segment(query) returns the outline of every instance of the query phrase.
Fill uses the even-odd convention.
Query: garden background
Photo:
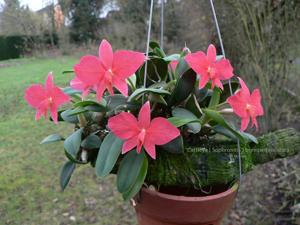
[[[65,160],[62,144],[56,144],[44,146],[38,145],[46,135],[59,131],[66,136],[73,128],[62,123],[57,126],[44,121],[34,122],[34,111],[27,106],[23,99],[24,89],[31,83],[42,82],[48,71],[54,71],[56,82],[62,86],[68,85],[67,81],[71,79],[72,75],[62,74],[62,71],[71,69],[81,56],[87,53],[96,54],[98,45],[103,38],[108,39],[116,49],[122,48],[145,51],[148,14],[150,1],[146,0],[75,0],[43,1],[44,8],[37,11],[33,11],[16,0],[3,0],[0,9],[0,67],[0,224],[39,224],[73,224],[130,225],[135,224],[134,212],[129,203],[124,203],[114,186],[114,176],[104,180],[97,179],[93,169],[86,166],[79,167],[72,178],[71,185],[64,192],[60,192],[58,177],[61,165]],[[234,65],[235,73],[251,84],[251,88],[259,86],[262,91],[266,115],[260,120],[261,128],[257,134],[287,127],[293,127],[300,131],[300,0],[216,0],[215,2],[227,55]],[[300,224],[300,155],[292,159],[278,160],[270,164],[261,166],[244,177],[234,209],[230,212],[224,225],[283,225]],[[186,44],[192,51],[205,49],[210,42],[219,45],[208,0],[166,0],[165,5],[165,20],[164,51],[170,54],[177,52]],[[152,39],[159,40],[160,32],[160,0],[155,3]]]

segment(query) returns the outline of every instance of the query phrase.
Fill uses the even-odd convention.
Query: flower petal
[[[229,60],[225,59],[222,59],[217,62],[216,62],[215,66],[217,70],[218,76],[220,79],[221,80],[225,80],[229,79],[234,75],[233,72],[233,67],[231,65]]]
[[[106,83],[105,85],[104,79],[102,80],[96,85],[94,89],[95,89],[96,93],[96,97],[98,101],[101,101],[103,96],[103,94],[106,88]]]
[[[25,91],[24,99],[26,100],[28,104],[34,108],[38,108],[38,107],[42,101],[44,101],[47,97],[46,92],[44,88],[41,84],[34,84],[27,88]]]
[[[264,114],[264,110],[261,103],[261,95],[259,89],[255,89],[252,93],[250,99],[250,104],[254,106],[255,106],[255,110],[256,110],[255,114],[259,116],[265,115]]]
[[[40,103],[37,109],[36,116],[36,118],[34,119],[39,120],[41,116],[44,116],[44,118],[47,118],[47,114],[49,107],[49,101],[50,100],[46,99],[41,102]]]
[[[51,90],[54,86],[54,81],[52,80],[54,80],[52,72],[50,72],[47,77],[45,84],[45,88],[47,92],[48,91]]]
[[[240,90],[243,95],[251,97],[250,96],[250,92],[247,86],[243,80],[239,77],[238,77],[241,87],[241,89]]]
[[[209,80],[209,76],[206,74],[208,73],[204,74],[200,76],[199,87],[201,89],[205,87]]]
[[[99,58],[100,60],[103,64],[106,70],[110,69],[112,68],[113,60],[113,52],[112,47],[108,41],[104,39],[101,43],[99,47]]]
[[[113,77],[113,83],[114,87],[120,91],[125,97],[128,97],[128,86],[126,80],[120,79],[118,77],[114,78],[116,77]]]
[[[131,113],[123,112],[121,112],[121,113],[113,117],[109,118],[108,122],[108,126],[111,131],[118,137],[121,139],[128,139],[138,135],[139,131],[137,120]]]
[[[138,142],[138,138],[139,137],[135,136],[131,138],[124,142],[124,143],[122,147],[122,154],[124,154],[131,150],[135,147],[137,146]]]
[[[140,128],[147,128],[149,127],[151,118],[150,103],[148,100],[141,108],[138,116],[138,124]]]
[[[207,71],[209,64],[207,60],[207,58],[204,52],[200,51],[193,53],[188,54],[185,58],[186,61],[193,70],[198,74],[203,75],[207,75]]]
[[[224,89],[223,86],[222,81],[221,83],[220,79],[216,78],[212,80],[212,88],[211,89],[215,88],[213,87],[216,86],[223,90]]]
[[[58,108],[55,104],[51,104],[50,107],[50,112],[51,118],[52,118],[54,123],[57,124],[58,122],[58,114],[57,112]]]
[[[169,142],[174,139],[180,135],[180,131],[172,124],[166,119],[162,117],[157,117],[152,120],[150,126],[147,130],[145,141],[144,143],[148,142],[147,143],[146,145],[163,145]]]
[[[119,50],[115,52],[113,62],[112,70],[115,76],[116,76],[120,79],[125,79],[129,77],[135,73],[138,69],[138,68],[142,66],[145,60],[145,58],[144,54],[139,52],[122,50]]]
[[[241,131],[247,130],[246,129],[249,123],[250,119],[250,117],[244,117],[246,118],[242,118],[241,123]]]
[[[57,108],[58,107],[59,107],[64,104],[70,101],[71,100],[69,96],[66,94],[59,88],[55,86],[54,86],[51,91],[51,96],[53,100],[53,104],[55,104]]]
[[[231,106],[234,111],[234,113],[238,115],[238,116],[242,118],[250,116],[249,115],[246,109],[247,101],[239,91],[238,93],[234,95],[229,97],[227,100],[227,101]]]
[[[83,56],[80,60],[80,62],[74,66],[74,70],[77,77],[85,84],[89,86],[97,85],[99,81],[104,76],[105,72],[105,71],[100,61],[97,57],[93,56]]]
[[[156,150],[155,145],[150,142],[145,142],[144,144],[144,148],[146,152],[150,155],[151,158],[156,159]]]
[[[212,44],[210,44],[207,50],[207,59],[212,63],[216,61],[216,49],[214,45]]]

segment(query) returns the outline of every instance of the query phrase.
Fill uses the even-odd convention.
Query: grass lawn
[[[45,120],[34,122],[35,112],[23,101],[24,90],[29,84],[39,82],[44,83],[48,71],[53,71],[56,83],[61,86],[67,85],[72,75],[62,75],[63,70],[71,69],[77,59],[65,57],[54,59],[25,59],[5,61],[0,62],[0,165],[0,224],[32,225],[77,224],[119,225],[135,224],[134,212],[128,203],[123,202],[114,185],[114,176],[104,180],[97,179],[92,168],[85,166],[78,167],[71,181],[71,185],[62,193],[59,187],[59,176],[60,168],[65,160],[62,143],[47,145],[39,145],[40,141],[47,135],[59,132],[66,135],[71,131],[72,126],[64,124],[55,125]]]

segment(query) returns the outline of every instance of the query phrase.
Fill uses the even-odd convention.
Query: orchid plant
[[[147,174],[148,168],[155,163],[162,153],[183,155],[187,148],[198,143],[200,145],[203,138],[212,140],[217,136],[243,142],[257,142],[256,137],[244,132],[250,121],[258,128],[257,117],[262,116],[264,112],[261,103],[260,91],[256,89],[251,93],[242,78],[234,79],[233,67],[228,59],[216,54],[216,49],[214,45],[209,45],[207,53],[200,51],[193,53],[185,47],[180,54],[175,54],[167,56],[157,43],[151,42],[148,58],[144,53],[133,51],[120,50],[113,52],[111,45],[107,40],[103,40],[100,45],[98,56],[87,55],[82,57],[71,72],[75,74],[74,79],[70,82],[70,86],[62,89],[56,86],[53,81],[53,74],[49,73],[44,86],[40,84],[34,84],[25,90],[25,99],[36,111],[36,121],[43,115],[46,119],[48,110],[54,123],[63,122],[75,124],[75,130],[69,137],[65,138],[57,134],[50,135],[43,140],[43,144],[58,141],[64,141],[64,151],[68,160],[64,165],[61,172],[61,184],[62,190],[66,187],[76,166],[80,164],[91,164],[99,177],[104,177],[112,173],[117,175],[117,186],[126,201],[136,195],[144,184],[159,186],[159,184],[150,183]],[[238,130],[231,122],[235,115],[241,118],[241,126]],[[57,109],[65,104],[62,110]]]

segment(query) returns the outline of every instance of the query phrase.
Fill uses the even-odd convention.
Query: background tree
[[[96,34],[98,29],[101,24],[101,12],[103,6],[105,2],[104,0],[71,0],[65,3],[64,7],[68,8],[67,10],[69,14],[70,26],[70,36],[73,41],[78,42],[87,42],[88,40],[92,40],[99,39]]]

